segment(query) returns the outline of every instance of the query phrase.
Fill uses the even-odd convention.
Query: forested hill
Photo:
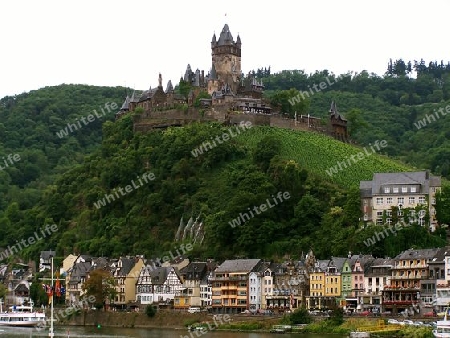
[[[280,258],[287,254],[297,257],[312,247],[318,256],[346,255],[348,251],[392,255],[411,246],[426,246],[446,243],[442,233],[431,235],[422,227],[411,227],[375,246],[368,247],[363,243],[373,232],[374,227],[361,232],[359,218],[360,206],[358,184],[360,179],[370,178],[374,170],[399,171],[408,168],[375,153],[342,171],[340,184],[330,179],[326,170],[335,160],[362,151],[324,135],[307,132],[298,132],[267,127],[254,127],[202,154],[193,155],[193,151],[203,143],[230,131],[219,124],[197,124],[144,134],[132,133],[132,116],[128,115],[115,122],[106,122],[103,126],[103,139],[101,148],[85,158],[84,163],[71,169],[59,178],[54,186],[48,188],[42,201],[31,209],[5,213],[4,223],[11,224],[3,230],[9,234],[34,231],[46,223],[57,223],[59,229],[45,245],[53,247],[62,255],[78,252],[96,255],[117,256],[128,254],[142,254],[149,256],[172,250],[178,244],[174,241],[182,219],[185,225],[191,217],[203,223],[203,228],[188,232],[184,237],[184,242],[196,242],[191,257],[208,258],[257,257],[271,259]],[[37,255],[40,246],[32,246],[25,252],[29,255]],[[258,214],[253,208],[266,205]],[[34,217],[34,223],[30,224],[27,220]]]
[[[101,128],[103,122],[114,119],[114,113],[119,109],[103,115],[100,110],[108,103],[115,103],[120,107],[127,92],[124,87],[99,87],[83,85],[62,85],[53,87],[48,87],[14,96],[8,96],[0,99],[0,158],[5,158],[9,167],[4,170],[0,170],[0,211],[4,210],[13,202],[17,202],[21,209],[32,208],[40,199],[42,193],[47,185],[53,183],[58,176],[64,173],[75,165],[83,162],[85,155],[92,152],[100,145],[102,137]],[[85,124],[81,122],[81,118],[93,113],[95,109],[101,117]],[[68,127],[68,123],[76,125],[67,134],[60,137],[58,133]],[[9,154],[18,155],[21,159],[12,163],[7,159]],[[6,163],[2,160],[0,164],[4,167]],[[80,120],[81,128],[77,127]]]
[[[56,248],[60,255],[76,252],[104,255],[143,254],[148,256],[172,249],[180,221],[198,218],[204,225],[204,241],[195,245],[194,257],[256,257],[275,258],[289,253],[294,257],[312,247],[319,257],[346,255],[348,251],[392,256],[407,248],[444,245],[445,233],[428,234],[424,228],[411,227],[373,246],[366,247],[364,241],[373,234],[373,228],[360,231],[358,180],[371,178],[372,172],[427,169],[448,178],[449,154],[447,118],[443,115],[439,120],[418,128],[415,124],[435,109],[448,105],[447,76],[444,71],[440,78],[424,73],[415,79],[406,74],[391,74],[381,77],[363,72],[338,78],[326,71],[307,76],[299,71],[286,71],[265,77],[268,98],[286,114],[294,113],[288,99],[329,77],[334,84],[304,100],[301,113],[327,118],[330,102],[335,99],[339,110],[349,121],[352,138],[358,146],[347,145],[315,133],[256,127],[196,157],[190,152],[204,142],[226,132],[226,128],[215,124],[196,125],[143,135],[133,134],[130,116],[113,123],[114,113],[107,114],[63,136],[61,130],[111,103],[121,104],[127,89],[76,85],[50,87],[0,100],[0,158],[19,153],[21,159],[0,172],[0,247],[14,244],[17,239],[25,238],[48,224],[57,223],[59,231],[48,241],[38,243],[20,253],[36,260],[39,250]],[[236,226],[239,216],[280,192],[290,192],[290,198],[258,215]],[[155,179],[102,206],[99,201],[150,172],[155,174]],[[370,144],[386,140],[387,146],[342,170],[336,167],[338,162],[369,149]]]

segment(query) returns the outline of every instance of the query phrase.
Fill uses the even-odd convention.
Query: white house
[[[183,286],[181,277],[177,268],[173,267],[157,267],[149,265],[145,265],[141,270],[136,286],[136,300],[142,305],[163,302],[168,302],[174,299],[176,293],[182,290]]]

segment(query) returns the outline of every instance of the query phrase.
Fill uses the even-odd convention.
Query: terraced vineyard
[[[282,141],[282,156],[287,159],[291,159],[297,162],[306,169],[325,179],[345,187],[358,186],[360,180],[370,180],[374,172],[389,172],[412,171],[415,169],[393,160],[385,156],[379,154],[376,148],[372,148],[377,152],[376,154],[368,144],[366,147],[366,151],[361,147],[343,143],[332,138],[318,133],[301,131],[293,131],[285,129],[266,127],[254,127],[237,137],[236,141],[251,148],[257,147],[256,145],[264,136],[273,136]],[[351,154],[357,156],[359,152],[364,154],[358,157],[354,157],[354,161],[350,159]],[[344,161],[348,164],[346,169],[343,163],[339,169],[338,162],[344,163]],[[336,169],[334,173],[329,174],[332,167]]]

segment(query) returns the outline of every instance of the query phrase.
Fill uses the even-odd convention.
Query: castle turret
[[[236,42],[235,42],[227,24],[225,24],[217,41],[214,33],[211,44],[212,52],[212,64],[215,69],[218,82],[218,85],[221,86],[228,84],[233,92],[237,93],[239,87],[241,71],[241,41],[239,35]],[[208,86],[208,91],[211,95],[210,88],[214,87],[215,91],[219,86]]]

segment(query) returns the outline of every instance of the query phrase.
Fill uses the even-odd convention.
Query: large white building
[[[441,177],[432,175],[427,171],[421,171],[417,172],[383,173],[374,173],[372,181],[360,181],[360,189],[363,217],[364,223],[373,223],[378,225],[389,224],[394,224],[393,219],[401,220],[406,217],[409,223],[416,222],[423,226],[429,226],[430,230],[434,231],[436,227],[437,223],[435,216],[435,203],[436,205],[435,193],[439,191],[441,187]],[[394,211],[398,215],[393,215]]]

